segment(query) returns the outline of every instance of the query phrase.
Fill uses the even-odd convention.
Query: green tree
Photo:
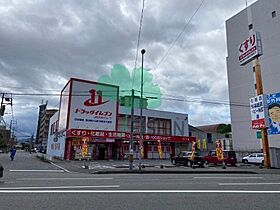
[[[227,133],[231,132],[231,124],[220,124],[217,129],[217,133]]]
[[[135,91],[135,96],[139,98],[141,93],[141,68],[136,68],[132,70],[132,75],[129,71],[124,65],[119,64],[115,64],[111,70],[110,75],[104,75],[99,78],[98,82],[103,83],[115,85],[119,86],[119,97],[131,96],[131,90],[134,89]],[[161,104],[161,100],[160,98],[162,94],[158,85],[153,82],[153,76],[147,69],[143,69],[143,98],[146,98],[148,103],[147,108],[158,108]]]

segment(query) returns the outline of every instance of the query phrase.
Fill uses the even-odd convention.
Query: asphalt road
[[[0,179],[0,209],[115,209],[148,209],[210,209],[243,209],[280,209],[280,175],[276,174],[117,174],[97,175],[77,173],[67,173],[48,163],[42,162],[33,155],[23,152],[18,152],[16,158],[13,162],[9,160],[8,154],[0,154],[0,161],[5,167],[4,177]]]

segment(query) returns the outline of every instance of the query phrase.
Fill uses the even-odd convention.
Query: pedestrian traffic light
[[[1,109],[0,110],[0,115],[3,116],[4,116],[5,109],[5,105],[2,105]]]

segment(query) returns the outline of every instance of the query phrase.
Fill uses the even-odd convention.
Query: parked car
[[[1,164],[0,162],[0,177],[3,177],[3,173],[4,169],[2,165]]]
[[[257,164],[263,164],[264,162],[264,158],[263,153],[253,153],[249,155],[242,158],[242,162],[246,164],[250,163]]]
[[[205,157],[204,155],[204,160],[205,164],[215,164],[215,165],[219,164],[223,164],[223,161],[226,165],[230,165],[235,166],[237,164],[237,160],[235,151],[224,150],[223,153],[223,160],[218,160],[215,150],[211,150]]]
[[[198,165],[199,167],[203,167],[204,165],[203,155],[202,157],[199,152],[196,152],[195,151],[193,161],[192,158],[192,152],[190,151],[182,151],[177,155],[172,157],[171,160],[172,164],[177,165],[177,164],[181,164],[185,165],[189,167],[192,167],[194,165]]]

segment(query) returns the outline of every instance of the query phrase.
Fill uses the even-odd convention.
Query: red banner
[[[107,138],[112,138],[116,139],[116,138],[129,140],[130,138],[130,132],[112,131],[89,130],[79,129],[70,129],[66,131],[66,138],[73,137],[78,137]],[[153,141],[170,142],[195,142],[196,138],[195,137],[181,136],[165,136],[161,135],[143,134],[143,141]],[[134,134],[133,137],[134,140],[138,140],[140,139],[140,135],[138,134]]]

